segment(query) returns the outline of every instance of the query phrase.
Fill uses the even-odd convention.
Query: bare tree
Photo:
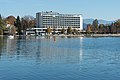
[[[27,15],[27,16],[22,17],[21,20],[21,25],[24,33],[26,33],[26,29],[28,28],[32,28],[35,27],[36,22],[35,24],[36,21],[34,17],[32,16]]]
[[[21,21],[24,23],[25,23],[26,28],[30,28],[35,27],[35,22],[36,22],[34,17],[32,16],[28,16],[30,15],[22,17]]]

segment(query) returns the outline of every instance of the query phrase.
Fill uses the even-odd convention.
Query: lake
[[[95,38],[77,37],[46,37],[48,38],[40,37],[15,37],[15,39],[10,39],[6,37],[0,37],[0,80],[119,80],[120,78],[120,37],[99,37]]]

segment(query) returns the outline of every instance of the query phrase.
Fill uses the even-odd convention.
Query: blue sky
[[[45,11],[53,11],[61,13],[71,13],[71,14],[73,13],[82,14],[85,19],[88,18],[93,18],[108,20],[113,20],[120,19],[120,0],[0,0],[0,13],[5,17],[11,15],[18,16],[16,15],[22,16],[27,15],[31,15],[35,17],[36,13],[36,12]]]

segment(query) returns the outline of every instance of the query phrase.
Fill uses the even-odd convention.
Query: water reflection
[[[83,55],[83,37],[80,37],[80,63],[82,61]]]
[[[7,44],[6,42],[6,38],[2,36],[0,36],[0,56],[2,56],[4,52],[5,51],[7,50],[5,49]]]
[[[41,47],[40,45],[41,43],[41,39],[37,39],[36,41],[38,42],[36,46],[37,46],[36,55],[36,62],[39,63],[41,62],[41,49],[40,51]]]
[[[7,37],[1,37],[0,40],[0,67],[0,79],[3,80],[18,80],[16,79],[23,80],[29,80],[33,79],[42,80],[90,80],[119,80],[120,70],[120,48],[119,50],[120,44],[120,38],[84,38],[74,37],[69,38],[65,37],[64,38],[58,37],[43,38],[39,37],[29,37],[28,35],[28,37],[11,39],[7,39]]]
[[[16,40],[15,39],[11,39],[7,38],[7,51],[8,55],[16,55],[14,54],[16,50]]]
[[[82,61],[82,57],[83,53],[82,48],[82,38],[76,38],[78,39],[76,43],[71,39],[67,38],[66,39],[59,37],[47,38],[49,37],[45,38],[42,38],[38,37],[40,38],[32,37],[28,37],[24,38],[20,38],[10,39],[6,38],[7,40],[7,42],[6,51],[2,52],[0,51],[1,53],[6,54],[10,58],[15,58],[17,60],[24,59],[37,61],[35,62],[40,64],[43,63],[72,63],[72,64],[75,63],[80,63],[78,62]]]
[[[1,58],[3,45],[3,37],[0,36],[0,58]]]

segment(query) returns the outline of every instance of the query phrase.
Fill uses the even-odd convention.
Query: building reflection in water
[[[80,63],[82,61],[83,53],[83,37],[80,37]]]
[[[15,55],[16,49],[16,40],[15,39],[11,39],[7,38],[7,55],[9,55],[9,57],[13,57]]]
[[[37,44],[36,53],[36,62],[40,64],[41,62],[41,39],[36,39]]]
[[[23,47],[24,48],[26,46],[21,46],[26,43],[22,43],[21,39],[24,39],[20,37],[22,36],[19,37],[17,38],[16,43],[16,56],[17,60],[19,60],[21,55],[22,55],[21,51]]]
[[[30,60],[34,61],[39,64],[59,63],[68,64],[80,63],[82,60],[83,52],[82,48],[83,44],[83,38],[67,38],[55,37],[55,39],[53,38],[43,38],[37,37],[39,38],[31,37],[30,38],[22,39],[7,39],[7,45],[6,47],[7,51],[3,53],[7,54],[6,53],[8,54],[6,55],[10,57],[8,58],[15,58],[17,60],[24,60],[28,61]]]
[[[39,40],[38,41],[38,47],[36,51],[37,57],[36,59],[39,59],[36,61],[39,61],[40,59],[41,63],[80,63],[78,62],[82,61],[82,57],[83,53],[82,48],[82,38],[77,38],[81,40],[79,42],[77,41],[74,46],[73,41],[74,43],[73,39],[71,40],[61,38],[61,40],[59,40],[56,36],[56,42],[54,42],[54,39],[49,40],[51,39]],[[39,42],[40,41],[42,42]]]

